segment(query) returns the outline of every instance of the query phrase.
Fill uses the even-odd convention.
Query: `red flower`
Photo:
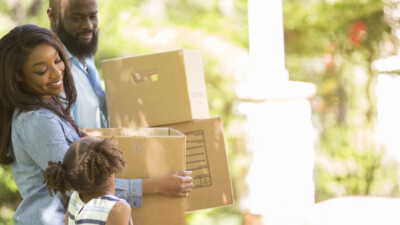
[[[364,22],[362,21],[358,21],[350,25],[349,31],[349,35],[350,43],[351,43],[353,47],[357,47],[360,43],[361,39],[363,38],[366,33],[366,26]]]

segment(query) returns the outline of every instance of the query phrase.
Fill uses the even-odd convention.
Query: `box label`
[[[212,185],[208,159],[207,155],[207,151],[205,142],[204,131],[202,130],[195,131],[185,132],[186,138],[186,170],[192,171],[193,185],[192,189],[207,187]]]

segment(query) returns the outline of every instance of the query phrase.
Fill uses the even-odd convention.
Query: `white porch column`
[[[301,82],[289,81],[284,62],[284,41],[283,34],[282,1],[278,0],[269,1],[249,0],[248,5],[249,38],[250,54],[250,69],[246,81],[237,88],[237,94],[242,100],[238,107],[239,111],[247,116],[247,150],[254,155],[246,180],[249,190],[248,194],[242,201],[242,206],[245,211],[263,216],[264,223],[269,225],[284,224],[305,224],[309,210],[314,205],[314,185],[312,177],[313,168],[314,140],[314,134],[311,119],[311,109],[307,98],[313,95],[315,88],[313,84]]]

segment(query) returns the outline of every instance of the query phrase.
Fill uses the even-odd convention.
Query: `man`
[[[97,49],[98,34],[97,1],[93,0],[78,1],[72,0],[50,0],[50,6],[47,13],[51,23],[51,29],[58,35],[62,42],[72,63],[71,68],[78,96],[75,104],[72,110],[72,117],[78,125],[83,128],[94,128],[107,127],[107,111],[105,94],[100,84],[100,78],[94,63],[93,57]]]
[[[71,60],[71,68],[77,92],[77,99],[73,111],[73,118],[78,125],[83,128],[92,128],[107,127],[107,114],[105,94],[100,84],[100,80],[99,75],[95,67],[93,57],[97,50],[98,32],[98,23],[97,12],[98,14],[97,0],[49,0],[49,8],[47,12],[51,25],[51,30],[58,35],[64,46]],[[191,171],[172,171],[162,176],[153,178],[132,180],[116,179],[116,195],[126,200],[133,207],[141,207],[142,194],[148,194],[157,193],[177,197],[185,197],[191,190],[192,184]]]

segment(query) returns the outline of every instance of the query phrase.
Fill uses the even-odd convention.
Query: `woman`
[[[80,139],[79,130],[69,115],[70,109],[76,98],[76,93],[66,56],[61,43],[56,36],[49,30],[32,25],[23,25],[13,29],[0,40],[0,119],[1,123],[0,138],[0,164],[11,164],[11,169],[20,193],[23,199],[14,215],[14,224],[63,224],[65,219],[65,203],[60,196],[50,197],[46,187],[43,183],[43,171],[48,165],[48,160],[57,161],[62,160],[70,144]],[[64,97],[60,97],[60,93],[64,90]]]
[[[67,202],[62,199],[61,195],[50,196],[43,181],[42,172],[48,167],[48,161],[61,161],[70,145],[81,138],[81,133],[76,125],[69,115],[76,98],[76,93],[66,55],[59,39],[49,30],[32,25],[22,25],[13,29],[0,40],[0,164],[10,165],[13,176],[23,200],[14,215],[14,224],[46,224],[53,225],[64,224],[66,207]],[[173,171],[159,177],[144,179],[133,179],[129,180],[121,179],[115,179],[115,195],[124,199],[133,207],[141,207],[142,194],[149,194],[158,193],[175,197],[184,197],[191,191],[192,180],[190,171]]]

